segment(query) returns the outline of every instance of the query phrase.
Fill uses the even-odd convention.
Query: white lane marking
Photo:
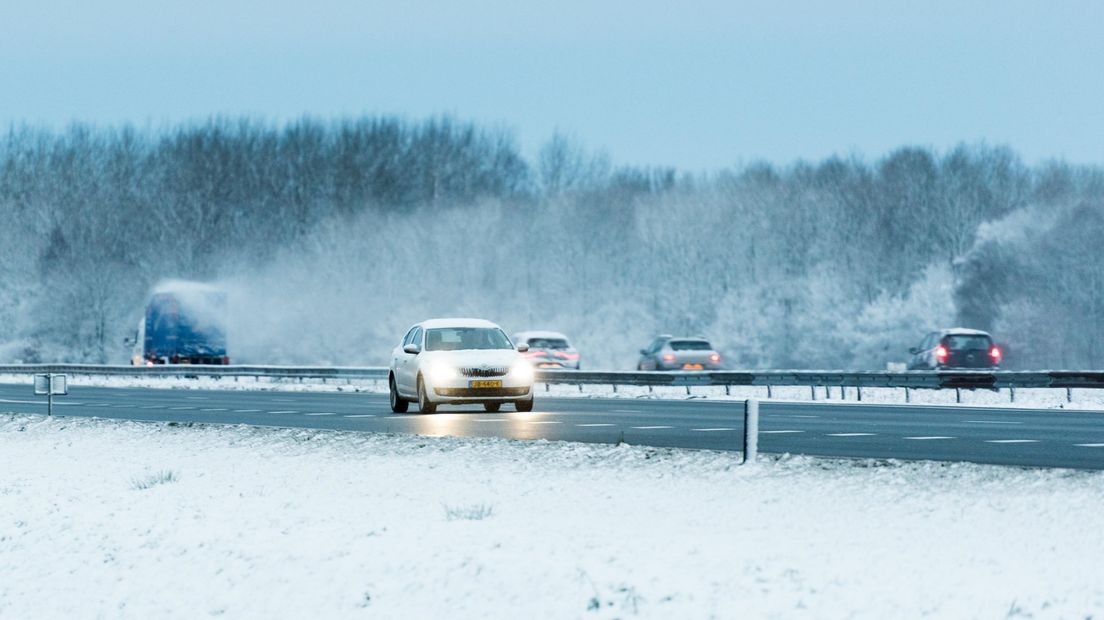
[[[955,437],[947,436],[915,436],[911,437],[904,437],[904,439],[911,440],[940,440],[955,439]]]
[[[1088,443],[1084,444],[1074,444],[1075,446],[1082,447],[1104,447],[1104,443]]]
[[[135,408],[138,406],[131,404],[115,404],[117,405],[112,405],[113,408]]]
[[[169,410],[194,410],[198,408],[191,406],[178,406],[176,407],[170,407]]]
[[[146,410],[155,409],[161,409],[164,407],[161,405],[148,405],[146,406],[142,406],[138,408],[141,409]]]
[[[277,410],[273,411],[267,411],[267,413],[272,414],[290,414],[297,413],[297,411],[293,410]]]
[[[763,434],[778,434],[799,433],[803,433],[806,431],[800,430],[761,430],[760,433]]]
[[[873,433],[831,433],[827,436],[840,437],[850,437],[869,436],[873,436],[877,434]]]
[[[45,404],[46,400],[20,400],[0,399],[0,403],[19,404]],[[81,402],[73,402],[54,402],[55,407],[59,405],[76,406],[84,405],[87,403]]]
[[[211,412],[212,411],[227,411],[227,409],[225,408],[202,408],[201,411]]]
[[[254,409],[235,409],[234,412],[239,413],[248,413],[259,412],[262,410]]]
[[[696,432],[712,432],[729,431],[733,431],[737,429],[731,428],[727,428],[724,427],[720,428],[693,428],[689,430]]]
[[[309,416],[331,416],[336,415],[335,413],[327,412],[314,412],[310,413],[305,413],[302,415]]]
[[[1021,443],[1038,443],[1038,440],[1028,439],[1004,439],[1000,440],[984,440],[988,443],[1008,444]]]
[[[372,414],[351,414],[349,415],[345,415],[341,417],[350,418],[371,418],[376,416]]]
[[[483,418],[481,419],[474,419],[471,421],[480,422],[506,422],[509,420],[506,418]]]
[[[1019,425],[1024,423],[1020,421],[1001,421],[979,420],[963,420],[964,423],[986,424],[1009,425]]]
[[[668,429],[674,428],[673,426],[661,425],[653,425],[651,426],[637,426],[631,427],[632,429],[643,430]]]
[[[296,399],[286,398],[274,398],[270,400],[272,401],[270,402],[296,402]]]
[[[607,427],[614,426],[614,424],[608,423],[589,423],[585,424],[577,424],[574,426],[581,427]]]
[[[821,416],[815,415],[793,414],[772,414],[771,417],[776,418],[818,418]]]
[[[210,397],[200,396],[187,396],[184,398],[188,399],[197,400],[208,400],[209,398]]]
[[[625,409],[615,409],[610,411],[617,413],[641,413],[641,411],[639,410]]]

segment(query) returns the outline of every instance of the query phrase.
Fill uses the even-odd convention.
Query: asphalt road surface
[[[432,436],[469,436],[602,443],[626,442],[637,445],[737,451],[742,449],[743,401],[552,398],[538,398],[533,413],[517,413],[507,404],[500,413],[485,413],[481,407],[444,407],[435,415],[420,415],[413,404],[409,414],[391,414],[386,395],[346,393],[168,390],[137,388],[71,387],[68,396],[54,397],[54,415],[150,421],[231,424],[375,432],[411,433]],[[1104,469],[1104,412],[845,403],[797,403],[773,401],[761,404],[759,450],[765,453],[792,453],[818,456],[957,461],[1019,466]],[[35,396],[30,385],[0,385],[0,412],[46,413],[45,397]]]

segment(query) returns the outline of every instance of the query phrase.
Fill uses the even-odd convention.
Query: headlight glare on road
[[[534,379],[534,372],[532,364],[528,361],[523,359],[514,363],[511,369],[510,375],[512,379],[527,383],[531,383]]]

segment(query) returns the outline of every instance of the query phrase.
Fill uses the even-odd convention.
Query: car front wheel
[[[400,396],[397,391],[397,387],[393,375],[389,380],[390,404],[392,412],[397,413],[403,413],[408,412],[409,402]]]
[[[424,383],[424,382],[420,376],[417,383],[418,387],[419,411],[424,414],[433,414],[436,410],[436,405],[429,400]]]

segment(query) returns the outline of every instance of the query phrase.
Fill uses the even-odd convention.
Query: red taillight
[[[574,360],[579,359],[580,354],[576,353],[564,352],[557,352],[556,356],[563,359]]]
[[[1001,352],[998,347],[994,346],[990,350],[990,356],[994,362],[999,362],[1001,358]]]
[[[544,352],[539,350],[531,350],[524,353],[523,355],[529,358],[544,357]]]
[[[946,362],[949,354],[947,348],[941,345],[936,348],[935,353],[936,358],[940,362]]]
[[[719,354],[715,353],[710,356],[710,360],[715,363],[719,363],[721,358]]]
[[[228,365],[230,364],[230,360],[228,356],[224,355],[222,358],[222,364],[224,365]]]
[[[676,360],[675,359],[675,355],[671,354],[666,354],[662,357],[664,361],[668,361],[668,362]]]

